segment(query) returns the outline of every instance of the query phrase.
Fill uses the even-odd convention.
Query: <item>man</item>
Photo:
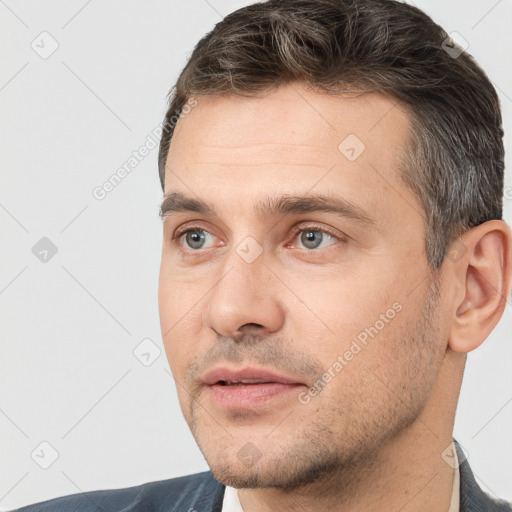
[[[452,44],[443,30],[417,8],[391,0],[271,0],[232,12],[199,42],[175,85],[161,140],[159,164],[164,198],[161,209],[164,230],[159,293],[161,329],[182,412],[212,471],[120,490],[100,491],[53,500],[21,509],[44,511],[299,511],[512,511],[512,504],[486,496],[477,484],[461,448],[452,438],[454,418],[467,354],[485,340],[501,318],[512,283],[512,232],[502,218],[504,156],[499,102],[494,88],[473,59]]]

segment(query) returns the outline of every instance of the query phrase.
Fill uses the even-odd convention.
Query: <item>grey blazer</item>
[[[214,479],[210,471],[182,477],[149,483],[129,488],[112,490],[102,490],[62,497],[16,509],[20,512],[182,512],[221,512],[225,486]],[[460,464],[460,512],[493,512],[512,511],[512,504],[501,500],[494,500],[482,491],[475,479],[467,460]],[[459,460],[463,460],[464,456],[459,444],[454,440]]]

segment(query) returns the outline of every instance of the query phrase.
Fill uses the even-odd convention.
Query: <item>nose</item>
[[[285,318],[285,308],[280,300],[285,295],[279,289],[279,282],[264,262],[263,255],[255,261],[248,263],[234,251],[222,267],[222,274],[219,278],[203,304],[203,319],[205,327],[212,329],[219,335],[234,338],[249,334],[257,336],[265,336],[277,332],[282,328]]]

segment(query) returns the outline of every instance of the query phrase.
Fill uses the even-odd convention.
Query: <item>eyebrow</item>
[[[298,196],[285,195],[281,196],[268,196],[258,202],[255,209],[256,214],[263,217],[290,214],[301,214],[319,212],[333,213],[341,217],[354,220],[363,225],[375,228],[378,222],[359,206],[341,197],[321,194]],[[213,206],[205,201],[187,196],[179,192],[173,192],[165,195],[160,208],[160,215],[162,219],[178,212],[194,212],[206,216],[218,216]]]

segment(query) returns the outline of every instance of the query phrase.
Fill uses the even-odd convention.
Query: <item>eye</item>
[[[298,240],[306,249],[310,250],[319,249],[336,243],[341,239],[324,229],[320,229],[316,226],[311,226],[307,227],[296,227],[293,240]]]
[[[209,239],[211,243],[211,241],[216,237],[209,232],[203,229],[199,228],[191,228],[184,231],[178,233],[172,238],[179,240],[183,239],[184,242],[188,248],[196,250],[201,249],[212,247],[212,245],[207,245]]]
[[[296,226],[293,231],[293,248],[296,243],[309,251],[323,248],[334,244],[341,240],[339,236],[335,235],[324,228],[316,226]],[[215,236],[206,230],[199,227],[189,227],[191,228],[176,232],[176,234],[171,238],[179,244],[184,244],[185,248],[193,252],[205,249],[212,248],[214,245]]]

